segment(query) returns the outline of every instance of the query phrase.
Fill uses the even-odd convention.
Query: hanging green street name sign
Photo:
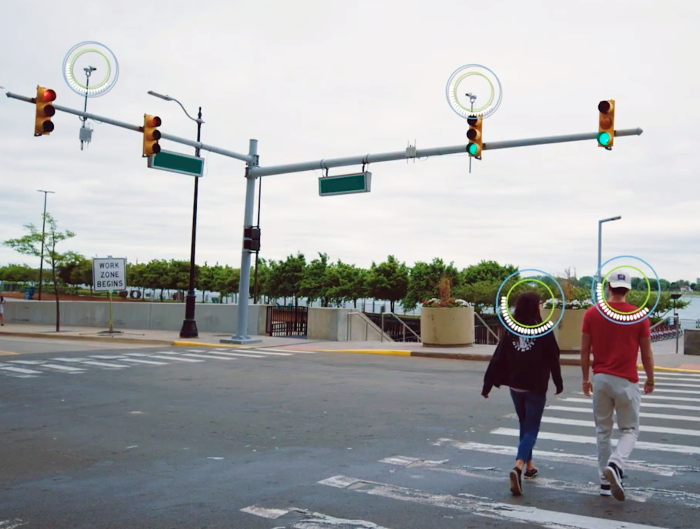
[[[179,153],[161,150],[158,154],[148,157],[148,167],[161,170],[168,171],[198,177],[203,176],[204,159],[198,157],[186,155]]]
[[[319,196],[328,196],[369,192],[371,191],[371,172],[362,172],[362,173],[324,177],[319,177]]]

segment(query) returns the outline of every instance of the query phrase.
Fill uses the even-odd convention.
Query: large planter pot
[[[442,346],[446,347],[471,346],[474,342],[474,307],[437,308],[423,307],[421,314],[421,339],[423,346]]]
[[[581,332],[582,324],[586,309],[568,309],[564,311],[564,315],[560,323],[553,332],[562,353],[580,353]],[[550,321],[557,323],[561,314],[561,309],[555,309]],[[550,309],[542,309],[541,313],[543,320],[549,315]]]

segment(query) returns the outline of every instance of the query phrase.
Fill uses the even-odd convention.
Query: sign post
[[[107,291],[109,296],[109,325],[107,331],[102,331],[97,334],[117,334],[122,331],[114,331],[113,326],[112,293],[115,289],[116,291],[125,290],[127,286],[126,271],[126,258],[113,258],[110,256],[106,258],[93,258],[93,289],[96,291]]]

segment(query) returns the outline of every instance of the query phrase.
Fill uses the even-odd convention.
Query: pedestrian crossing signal
[[[51,120],[55,113],[55,108],[51,103],[56,99],[56,95],[55,91],[37,85],[37,94],[35,102],[36,107],[35,124],[35,128],[34,137],[45,135],[49,135],[54,129],[54,125]]]
[[[608,100],[606,101],[601,101],[598,106],[599,114],[599,131],[597,135],[597,139],[599,146],[611,151],[614,141],[614,130],[615,100]]]
[[[156,129],[163,123],[159,117],[146,114],[144,114],[143,137],[143,157],[153,156],[161,151],[158,141],[161,137],[161,132]]]
[[[481,160],[482,142],[482,117],[479,115],[470,115],[467,120],[469,127],[467,134],[467,137],[470,141],[467,147],[467,151],[470,156]]]

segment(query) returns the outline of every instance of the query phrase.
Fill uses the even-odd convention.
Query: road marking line
[[[130,358],[125,358],[120,361],[137,363],[141,364],[156,365],[170,365],[166,362],[160,362],[156,361],[142,360]]]
[[[484,471],[480,472],[443,464],[445,461],[432,461],[402,456],[396,456],[378,461],[380,462],[400,466],[415,468],[419,467],[434,471],[459,475],[465,477],[491,481],[503,482],[505,477],[504,471],[488,473]],[[536,480],[530,481],[537,487],[551,490],[571,492],[582,494],[600,496],[599,484],[589,482],[569,482],[560,480],[545,478],[538,476]],[[645,502],[654,496],[655,492],[625,487],[626,499],[641,502]],[[676,499],[676,491],[656,489],[661,497],[667,496],[671,499]],[[690,498],[695,503],[686,505],[694,507],[700,506],[700,495],[692,494],[696,498]]]
[[[1,370],[20,373],[27,374],[43,374],[42,372],[33,370],[15,367],[0,367]]]
[[[127,365],[113,364],[104,362],[94,361],[90,361],[86,360],[82,362],[84,363],[82,364],[92,365],[101,367],[116,368],[127,368],[132,366]]]
[[[241,509],[241,512],[243,512],[268,519],[276,519],[290,512],[289,510],[259,507],[254,505]]]
[[[208,351],[204,350],[187,350],[187,352],[194,353],[205,353]]]
[[[90,355],[89,358],[105,359],[112,360],[117,360],[122,359],[125,357],[120,355],[120,356],[100,355]]]
[[[700,395],[700,391],[684,390],[676,390],[670,389],[656,388],[655,386],[654,392],[672,393],[687,394]]]
[[[646,425],[641,425],[639,431],[676,435],[700,437],[700,430],[695,430],[676,428],[661,427]],[[589,421],[552,417],[543,417],[541,420],[542,423],[556,424],[570,426],[580,426],[584,427],[595,428],[595,421]],[[516,414],[510,414],[505,417],[507,418],[514,419],[518,418]]]
[[[255,350],[265,351],[278,352],[296,353],[303,354],[316,354],[315,351],[297,350],[288,349],[270,348],[260,348]]]
[[[236,360],[237,358],[222,357],[209,355],[192,354],[188,353],[184,353],[183,355],[190,357],[202,358],[206,359],[227,360]]]
[[[338,518],[320,513],[298,508],[292,507],[288,509],[277,509],[260,507],[253,505],[240,510],[240,511],[269,519],[277,519],[289,513],[297,513],[303,515],[305,518],[295,523],[290,527],[293,529],[326,529],[339,526],[351,528],[366,529],[389,529],[364,520],[353,520]],[[279,527],[275,529],[285,529]]]
[[[674,377],[673,378],[662,375],[655,375],[654,380],[656,381],[660,380],[670,382],[696,382],[700,383],[700,378],[696,378]],[[646,380],[647,377],[645,375],[639,377],[641,381]]]
[[[673,415],[653,413],[641,412],[639,417],[650,418],[696,422],[700,422],[700,417],[695,416]],[[556,411],[574,412],[592,414],[592,409],[574,407],[560,406],[547,406],[546,409]],[[643,429],[646,429],[646,426],[642,426]]]
[[[635,449],[646,450],[653,450],[665,452],[679,453],[689,455],[700,455],[700,447],[684,445],[667,444],[638,441],[635,445]],[[552,432],[540,432],[537,439],[542,439],[583,444],[596,444],[596,438],[583,436],[554,433]],[[518,430],[507,428],[498,428],[490,432],[493,434],[519,437],[520,433]],[[611,439],[612,445],[617,445],[617,439]]]
[[[42,367],[48,368],[55,369],[59,371],[73,374],[82,373],[86,370],[83,369],[70,367],[53,364],[43,364]]]
[[[675,383],[671,383],[667,381],[660,381],[657,379],[655,379],[656,384],[655,387],[655,391],[659,391],[660,388],[673,387],[696,388],[700,388],[700,384]],[[644,380],[640,380],[640,388],[643,387]]]
[[[270,356],[293,356],[293,353],[287,352],[270,352],[254,349],[249,350],[245,349],[243,350],[247,353],[252,353],[257,355]],[[210,351],[210,353],[220,354],[220,352]],[[232,352],[228,354],[233,354]]]
[[[0,521],[0,528],[3,529],[15,529],[24,525],[26,525],[30,522],[24,522],[20,519],[13,519],[15,520],[10,520]]]
[[[642,394],[642,406],[645,400],[649,399],[656,400],[663,400],[685,402],[700,402],[700,398],[684,397],[677,397],[661,395],[650,394]],[[579,395],[584,395],[584,392],[574,392],[574,394]]]
[[[6,351],[0,350],[0,356],[7,355],[16,355],[21,354],[16,352]]]
[[[80,358],[53,358],[50,360],[59,361],[60,361],[72,363],[82,363],[84,359]]]
[[[16,364],[35,365],[39,365],[43,364],[43,361],[33,361],[19,360],[11,361],[10,359],[9,363]]]
[[[336,483],[345,482],[350,484],[342,488],[365,494],[436,507],[456,510],[497,520],[535,523],[547,527],[560,527],[570,529],[589,529],[593,527],[597,529],[664,529],[659,527],[614,520],[607,518],[599,518],[546,510],[533,507],[501,503],[485,498],[462,494],[458,496],[443,494],[435,494],[421,490],[341,476],[335,476],[326,480],[318,481],[319,484],[337,487]]]
[[[263,358],[265,358],[266,357],[262,355],[244,354],[238,353],[220,352],[214,351],[210,351],[206,354],[217,355],[229,356],[238,357]]]
[[[658,375],[663,377],[676,378],[676,377],[683,378],[690,378],[700,380],[700,374],[689,373],[677,372],[664,372],[655,372],[655,376]],[[646,377],[646,373],[643,371],[638,371],[639,377]]]
[[[667,404],[643,402],[641,404],[641,408],[655,408],[691,411],[700,411],[700,406],[680,405],[672,403]],[[588,403],[591,407],[586,409],[592,413],[592,401],[590,398],[565,398],[559,400],[566,402]],[[649,396],[645,397],[649,399]]]
[[[172,356],[161,356],[157,354],[132,353],[127,356],[134,356],[141,357],[158,359],[163,360],[169,360],[167,361],[173,360],[177,361],[184,362],[196,363],[203,362],[202,360],[197,360],[185,358],[181,358],[174,356],[179,353],[162,353],[167,354]]]
[[[435,446],[456,448],[462,450],[467,450],[491,454],[513,456],[517,455],[517,447],[469,442],[462,442],[447,438],[441,438],[431,444]],[[626,468],[631,470],[647,472],[657,475],[670,477],[682,472],[700,472],[700,468],[686,466],[649,464],[643,461],[627,461]],[[583,465],[598,468],[597,457],[561,452],[554,452],[539,450],[533,450],[533,455],[540,459],[571,464]]]

